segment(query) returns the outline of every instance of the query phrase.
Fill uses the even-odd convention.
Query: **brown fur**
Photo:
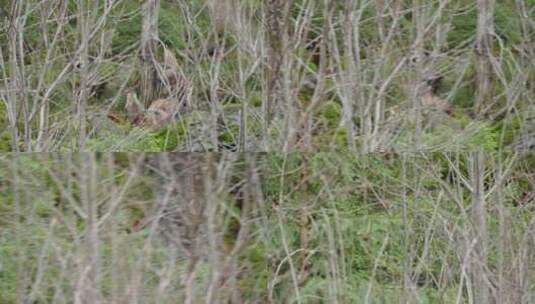
[[[131,123],[135,125],[139,125],[142,121],[144,116],[144,107],[140,102],[134,92],[128,92],[127,95],[127,99],[125,107],[127,114],[128,119]]]
[[[128,119],[133,125],[145,127],[152,129],[159,129],[173,122],[175,116],[178,110],[178,103],[169,99],[159,99],[152,102],[146,111],[142,105],[138,100],[135,94],[131,92],[127,94],[127,102],[125,107],[127,112]]]
[[[165,126],[173,122],[175,115],[177,112],[178,107],[177,103],[171,100],[167,99],[159,99],[152,102],[146,112],[144,121],[144,125],[148,127],[157,129]]]
[[[129,121],[134,125],[154,129],[159,129],[173,122],[175,116],[179,111],[179,104],[186,108],[189,104],[189,98],[191,94],[191,85],[184,75],[179,71],[180,67],[176,58],[171,50],[164,48],[164,56],[163,69],[158,81],[156,96],[160,97],[148,104],[141,103],[134,92],[139,89],[140,85],[138,82],[133,89],[132,87],[127,94],[127,101],[125,107]]]
[[[438,110],[444,112],[448,114],[452,114],[452,108],[450,104],[447,100],[441,98],[435,95],[430,91],[427,91],[422,97],[422,106],[426,109],[434,110]]]

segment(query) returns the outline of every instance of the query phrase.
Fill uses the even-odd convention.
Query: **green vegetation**
[[[174,303],[193,299],[198,301],[302,303],[479,303],[485,289],[490,297],[504,303],[516,303],[520,297],[531,303],[535,276],[535,257],[531,237],[534,215],[532,170],[534,163],[533,155],[460,154],[374,155],[363,157],[329,153],[309,155],[300,153],[255,155],[119,154],[98,154],[3,156],[0,160],[0,297],[1,303],[40,302],[73,302],[77,296],[105,301]],[[469,191],[483,177],[485,202],[482,227],[474,210],[477,193]],[[524,273],[522,285],[512,290],[508,285],[517,283],[519,272]],[[474,237],[481,233],[486,235],[481,241],[484,251],[474,243]],[[492,278],[475,289],[480,275]],[[165,192],[177,182],[180,192]],[[193,188],[185,188],[191,179],[200,182]],[[190,197],[193,204],[180,201]],[[473,167],[480,160],[482,168]]]
[[[489,96],[483,113],[476,114],[474,101],[478,93],[477,74],[478,56],[474,49],[479,9],[474,1],[460,0],[430,3],[418,8],[411,1],[356,3],[340,1],[329,2],[302,0],[290,2],[288,21],[277,36],[285,46],[282,54],[275,54],[266,35],[268,29],[269,7],[258,1],[203,0],[187,1],[160,0],[158,12],[150,16],[143,1],[125,0],[93,7],[86,2],[60,1],[40,6],[38,1],[30,0],[21,11],[0,8],[0,16],[24,15],[24,20],[15,31],[9,31],[9,24],[0,22],[0,43],[2,62],[0,69],[0,151],[67,151],[78,150],[107,151],[190,151],[217,150],[224,146],[235,145],[246,151],[281,151],[283,144],[292,149],[302,149],[300,138],[309,138],[306,149],[315,151],[346,150],[369,152],[387,150],[470,150],[481,145],[489,152],[504,148],[529,148],[533,131],[530,125],[534,98],[531,84],[535,78],[531,52],[534,37],[532,0],[496,1],[494,9]],[[170,49],[191,89],[191,99],[180,111],[179,126],[153,132],[128,124],[124,108],[126,91],[144,95],[141,83],[147,63],[142,60],[143,24],[156,23],[151,62],[154,75],[164,62],[163,48]],[[433,97],[451,105],[449,112],[439,119],[427,113],[437,105],[428,104],[420,111],[415,111],[415,90],[425,85],[425,76],[433,74]],[[266,121],[265,113],[271,88],[267,83],[284,80],[277,99],[274,120]],[[414,46],[418,21],[425,30],[420,57],[416,56]],[[284,61],[279,74],[267,73],[277,55]],[[86,50],[81,43],[83,25],[93,30]],[[8,129],[7,104],[11,107],[14,129]],[[154,98],[170,98],[165,90],[159,90]],[[88,67],[81,67],[82,53],[87,53]],[[502,141],[495,133],[507,133],[507,141]],[[12,45],[24,46],[14,53]],[[311,126],[300,125],[308,120]]]
[[[376,0],[118,0],[114,1],[64,0],[0,0],[0,303],[298,303],[389,303],[535,304],[535,154],[529,152],[535,148],[535,0]]]

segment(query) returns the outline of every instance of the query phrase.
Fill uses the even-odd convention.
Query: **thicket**
[[[0,300],[4,303],[178,303],[533,303],[535,295],[535,236],[533,155],[475,153],[471,154],[441,153],[410,155],[373,155],[362,157],[329,153],[259,154],[65,154],[3,155],[0,159]]]
[[[246,151],[278,151],[282,150],[337,151],[471,150],[478,145],[489,151],[501,149],[528,149],[533,146],[534,62],[533,46],[535,13],[533,0],[495,2],[489,59],[489,85],[481,111],[474,108],[478,87],[478,54],[475,49],[479,8],[474,1],[319,1],[315,0],[273,1],[204,1],[160,0],[156,16],[146,16],[143,2],[130,0],[112,1],[4,1],[0,2],[0,147],[2,151],[213,151],[226,149]],[[162,62],[164,47],[174,53],[193,90],[190,105],[178,115],[177,123],[160,130],[149,130],[128,124],[124,109],[126,90],[136,90],[142,95],[139,84],[143,79],[144,62],[141,57],[143,23],[148,17],[157,21],[157,40],[154,47],[154,60]],[[435,97],[448,103],[448,114],[419,102],[426,79],[432,79]],[[269,25],[272,17],[280,23],[275,29]],[[280,2],[284,4],[274,11],[269,7]],[[273,102],[273,115],[266,113]],[[278,71],[272,66],[280,61]]]

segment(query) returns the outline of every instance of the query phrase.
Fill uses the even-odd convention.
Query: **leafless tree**
[[[266,74],[265,79],[266,83],[265,91],[266,89],[264,104],[263,106],[265,123],[268,125],[276,112],[284,107],[285,97],[284,88],[285,88],[284,77],[284,65],[287,54],[289,38],[290,13],[293,6],[293,1],[274,0],[270,0],[265,3],[264,12],[264,19],[267,48]]]
[[[492,63],[491,61],[493,56],[492,49],[494,30],[494,20],[495,0],[477,0],[477,7],[478,14],[477,18],[476,43],[475,47],[476,57],[476,69],[477,91],[474,104],[475,111],[479,114],[482,114],[492,98]]]
[[[157,63],[156,58],[156,47],[159,39],[158,30],[158,15],[160,7],[160,0],[145,0],[142,9],[143,17],[141,39],[140,43],[141,75],[141,87],[142,95],[141,102],[147,106],[155,99],[155,88],[157,71],[156,70]]]
[[[472,214],[474,227],[473,232],[474,252],[471,259],[470,271],[473,283],[472,287],[474,292],[474,301],[488,304],[490,297],[490,288],[489,283],[490,279],[486,277],[485,270],[488,266],[488,243],[489,245],[487,222],[487,208],[485,200],[485,175],[486,174],[484,153],[480,152],[476,152],[469,156],[468,160],[470,168],[470,190],[472,195],[471,204]]]

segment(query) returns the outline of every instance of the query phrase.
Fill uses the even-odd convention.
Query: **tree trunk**
[[[474,252],[472,256],[471,274],[473,283],[474,297],[476,303],[489,303],[490,291],[486,279],[487,273],[487,260],[488,238],[488,233],[486,221],[486,208],[484,186],[485,167],[484,160],[484,156],[483,152],[479,151],[470,156],[469,162],[470,168],[470,178],[472,190],[471,200],[472,202],[473,236],[472,237],[475,241]]]
[[[292,5],[293,0],[268,0],[266,6],[264,19],[266,26],[267,50],[266,89],[267,95],[263,105],[265,124],[269,125],[277,108],[280,106],[284,97],[283,88],[284,87],[282,70],[288,38],[286,27],[289,16],[290,8]]]
[[[416,77],[411,85],[412,87],[412,97],[414,116],[415,130],[413,137],[414,146],[417,150],[421,149],[422,143],[421,144],[422,128],[422,106],[421,101],[423,92],[422,88],[424,84],[424,65],[423,61],[424,55],[424,40],[425,30],[424,15],[425,11],[422,7],[423,3],[421,0],[413,0],[413,20],[415,31],[414,54],[414,58],[416,58],[415,69]]]
[[[229,0],[210,0],[208,3],[208,7],[210,11],[210,16],[212,20],[212,24],[216,33],[219,35],[221,35],[225,32],[229,18],[232,12],[232,3],[229,2]]]
[[[78,73],[80,78],[76,94],[77,101],[76,106],[78,134],[78,149],[81,151],[85,150],[85,143],[87,135],[87,119],[86,108],[90,93],[89,66],[89,49],[91,30],[91,15],[89,12],[89,3],[85,1],[78,1],[78,22],[79,44],[80,52],[77,64]]]
[[[476,57],[476,94],[474,108],[476,114],[482,114],[486,103],[488,103],[491,95],[491,73],[492,67],[490,59],[491,54],[492,34],[494,31],[494,19],[493,17],[495,4],[493,0],[477,0],[477,7],[478,11],[476,41],[475,49]]]
[[[156,76],[155,55],[156,43],[158,40],[158,13],[160,4],[160,0],[146,0],[142,8],[143,16],[141,39],[141,100],[147,108],[149,104],[154,98],[156,89]]]

